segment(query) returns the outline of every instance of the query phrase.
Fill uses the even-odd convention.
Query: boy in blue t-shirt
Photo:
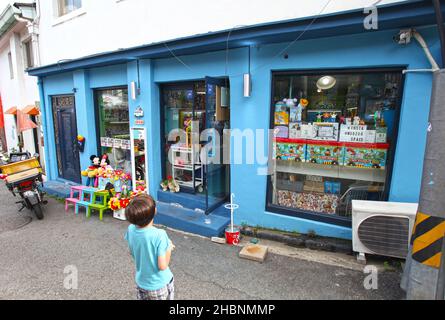
[[[125,236],[129,246],[130,252],[135,262],[136,268],[136,273],[135,280],[138,287],[138,291],[137,296],[139,300],[174,300],[174,282],[173,275],[169,268],[171,253],[174,247],[166,232],[153,226],[153,221],[156,209],[156,203],[150,195],[140,195],[133,199],[125,211],[126,219],[131,223]]]

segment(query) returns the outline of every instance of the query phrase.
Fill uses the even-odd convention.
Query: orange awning
[[[37,126],[33,121],[28,118],[30,117],[21,111],[23,110],[17,110],[17,131],[20,133],[24,131],[29,130],[36,128],[37,128]]]
[[[36,105],[30,105],[26,107],[21,111],[24,113],[29,115],[36,116],[40,114],[40,112]]]
[[[10,108],[3,113],[5,114],[16,115],[17,113],[17,107],[12,107]]]

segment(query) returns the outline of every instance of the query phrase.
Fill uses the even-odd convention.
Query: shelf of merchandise
[[[386,178],[386,170],[382,169],[368,168],[361,168],[337,165],[330,165],[316,164],[308,162],[300,162],[281,160],[276,160],[276,171],[285,173],[306,175],[321,176],[332,178],[346,179],[373,182],[384,183]]]
[[[203,188],[203,165],[199,162],[195,162],[196,146],[187,147],[181,146],[173,145],[171,146],[172,152],[172,177],[180,186],[190,188],[194,190]],[[177,171],[179,170],[186,171],[190,172],[192,176],[192,180],[188,181],[181,180],[178,178]],[[179,158],[186,158],[187,162],[184,164],[177,164],[177,156],[178,152],[180,154]],[[198,169],[200,173],[199,177],[197,177],[196,172]]]

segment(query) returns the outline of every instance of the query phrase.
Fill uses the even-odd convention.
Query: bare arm
[[[159,256],[158,259],[158,266],[159,270],[163,271],[167,269],[168,268],[170,263],[172,250],[174,249],[174,245],[173,245],[170,240],[170,246],[165,255],[163,256]]]

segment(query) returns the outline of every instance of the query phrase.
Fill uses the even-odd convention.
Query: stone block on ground
[[[267,255],[268,249],[268,247],[260,245],[247,245],[241,250],[239,255],[241,259],[242,258],[247,259],[263,263]]]

